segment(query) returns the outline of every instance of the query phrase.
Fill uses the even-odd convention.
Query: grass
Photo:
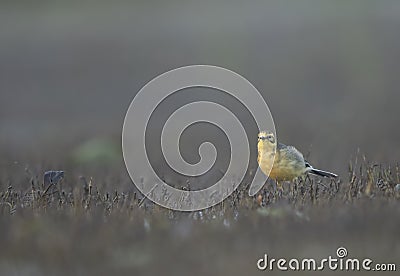
[[[171,211],[157,206],[146,200],[132,187],[124,191],[110,190],[114,183],[98,183],[90,176],[73,179],[67,177],[58,183],[43,183],[40,176],[27,171],[26,177],[6,176],[7,182],[1,183],[0,202],[0,275],[51,275],[90,274],[106,275],[115,272],[122,274],[185,274],[195,270],[198,274],[214,274],[237,275],[257,273],[255,262],[266,253],[275,257],[314,257],[318,259],[334,254],[338,246],[345,246],[352,257],[368,257],[378,262],[396,262],[400,256],[400,246],[398,236],[400,210],[399,205],[399,166],[373,165],[362,159],[350,162],[348,179],[331,180],[308,177],[287,184],[283,198],[277,198],[273,185],[268,185],[255,197],[248,197],[246,185],[242,185],[224,202],[206,210],[188,213]]]

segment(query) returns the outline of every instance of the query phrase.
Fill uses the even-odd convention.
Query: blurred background
[[[358,154],[364,155],[371,163],[396,164],[400,155],[399,103],[400,41],[400,1],[393,0],[309,1],[126,1],[0,1],[0,153],[1,189],[6,190],[9,184],[22,183],[21,187],[29,189],[28,179],[23,172],[25,168],[41,181],[43,170],[62,169],[76,183],[79,175],[91,176],[111,192],[128,187],[133,188],[122,161],[121,140],[122,125],[127,108],[137,92],[151,79],[169,70],[186,65],[207,64],[219,66],[235,71],[249,80],[262,93],[273,115],[279,142],[296,146],[315,166],[338,173],[343,179],[348,180],[348,164]],[[0,232],[4,242],[9,241],[10,256],[25,256],[25,248],[32,248],[49,239],[49,245],[40,248],[40,254],[57,266],[67,260],[73,263],[94,260],[84,257],[99,252],[105,256],[109,253],[125,265],[160,273],[153,263],[155,257],[163,267],[175,262],[174,255],[161,250],[160,246],[170,249],[186,261],[186,268],[209,272],[208,267],[197,260],[217,256],[206,247],[213,244],[224,252],[214,264],[215,272],[239,273],[234,263],[243,265],[243,271],[254,268],[255,261],[267,248],[274,248],[276,254],[310,257],[309,253],[326,256],[344,241],[360,254],[375,254],[381,262],[399,253],[398,222],[388,216],[398,215],[398,206],[385,217],[378,211],[357,210],[358,219],[346,212],[324,214],[312,210],[314,226],[298,223],[290,217],[288,222],[266,220],[247,217],[226,237],[225,219],[222,226],[198,227],[184,219],[167,231],[163,220],[154,225],[161,231],[149,232],[152,218],[139,217],[141,228],[132,232],[131,224],[119,227],[120,237],[111,224],[104,225],[102,219],[70,221],[60,217],[41,227],[21,216]],[[192,89],[176,101],[169,101],[174,107],[199,94],[212,101],[215,94]],[[213,133],[217,142],[226,141],[214,128],[199,127],[200,140]],[[288,230],[284,239],[289,247],[280,246],[281,233],[287,229],[295,229],[305,235],[300,240]],[[243,124],[252,124],[238,105],[233,111],[243,117]],[[5,261],[0,263],[1,271],[13,272],[15,268]],[[158,114],[165,119],[172,108],[164,107]],[[250,129],[250,134],[256,144],[256,129]],[[21,274],[32,274],[28,264]],[[193,237],[194,244],[186,244],[188,237]],[[369,233],[359,232],[376,225]],[[184,145],[193,146],[190,140],[183,140]],[[14,249],[14,243],[22,246],[20,251]],[[242,256],[252,252],[250,261]],[[115,241],[117,250],[109,252]],[[133,244],[134,251],[123,248]],[[125,218],[114,218],[119,224]],[[370,215],[369,225],[364,217]],[[121,261],[120,255],[129,256]],[[69,244],[74,239],[81,242]],[[93,267],[96,273],[102,269]]]
[[[400,137],[398,125],[400,40],[397,34],[400,24],[400,3],[396,1],[298,1],[291,3],[284,1],[250,1],[245,4],[239,1],[174,1],[149,3],[145,1],[46,1],[1,1],[0,12],[0,151],[19,162],[29,157],[63,160],[74,149],[92,139],[107,139],[119,146],[123,119],[130,102],[143,85],[161,73],[184,65],[207,64],[225,67],[242,75],[255,85],[267,101],[275,121],[278,137],[281,142],[294,145],[307,155],[311,163],[345,174],[349,158],[359,150],[374,162],[395,162],[400,152],[398,145]]]

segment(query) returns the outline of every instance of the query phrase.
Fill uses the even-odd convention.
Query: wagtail
[[[282,190],[282,185],[279,181],[291,181],[298,177],[308,173],[324,177],[337,177],[337,175],[333,173],[313,168],[304,158],[301,152],[298,151],[295,147],[277,143],[274,133],[263,131],[258,134],[258,163],[262,171],[267,175],[269,171],[269,177],[276,181],[278,189]],[[273,159],[273,165],[271,163]]]

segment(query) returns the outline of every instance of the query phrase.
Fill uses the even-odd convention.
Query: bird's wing
[[[300,163],[304,163],[304,158],[301,152],[296,149],[295,147],[291,146],[285,146],[279,150],[280,154],[282,155],[281,158],[287,160],[296,160]]]

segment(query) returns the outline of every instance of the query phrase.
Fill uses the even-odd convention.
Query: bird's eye
[[[275,140],[273,135],[269,135],[265,138],[269,140],[268,141],[272,142],[270,143],[275,143]]]

